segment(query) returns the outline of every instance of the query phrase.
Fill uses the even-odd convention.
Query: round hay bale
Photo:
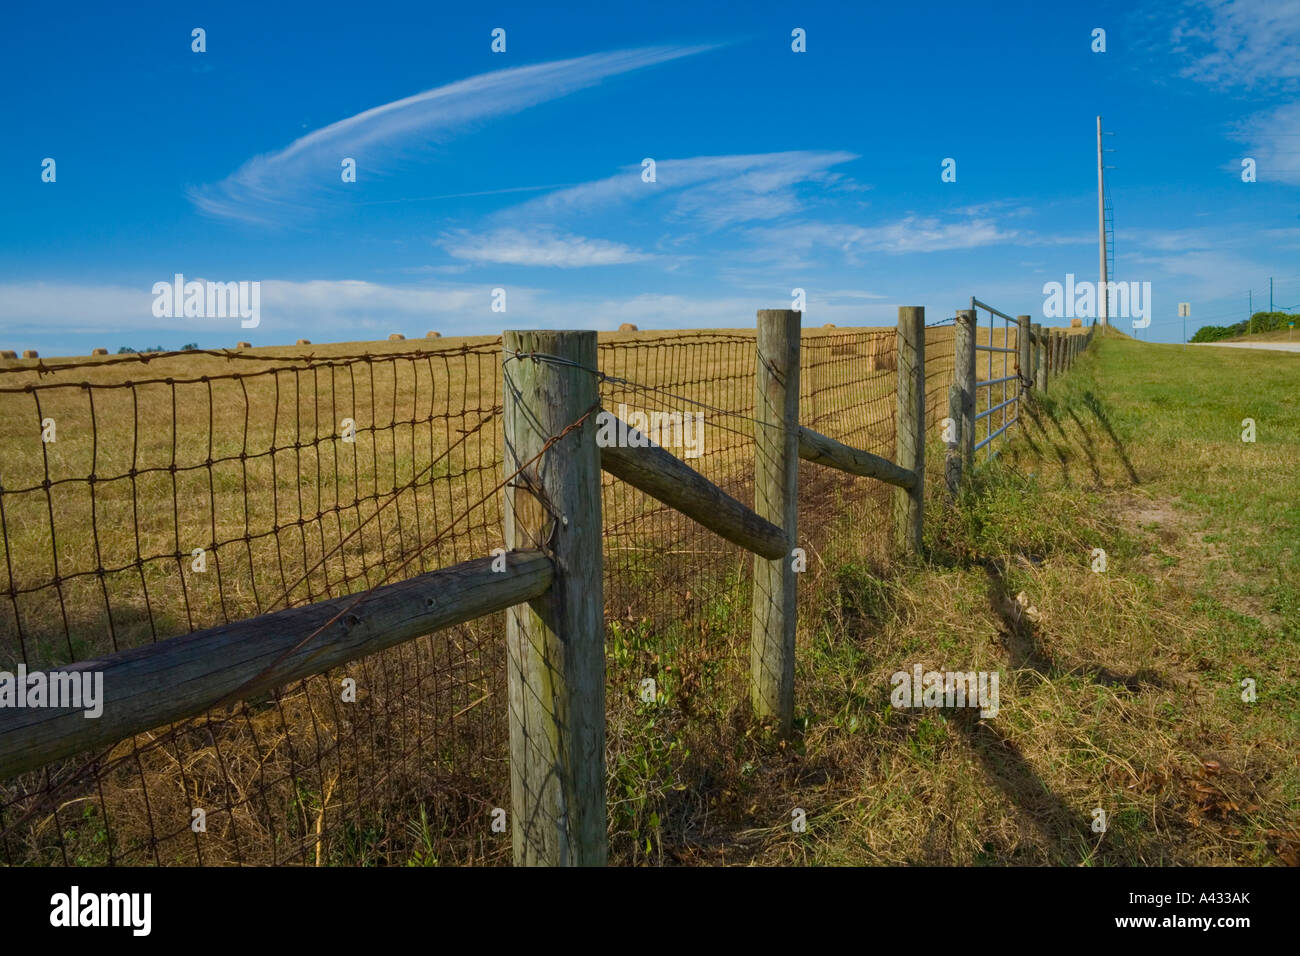
[[[39,358],[38,351],[31,349],[27,349],[29,350],[24,350],[22,357],[26,359],[34,359]]]
[[[1082,328],[1082,322],[1081,318],[1071,318],[1070,328]]]
[[[17,359],[17,353],[12,350],[0,350],[0,359]]]
[[[393,333],[388,336],[388,341],[403,341],[406,337],[400,333]]]
[[[93,348],[91,355],[94,356],[105,356],[109,354],[107,348]]]
[[[638,327],[632,323],[622,323],[619,327],[618,331],[623,332],[633,332],[638,331]]]
[[[251,343],[242,341],[236,343],[236,348],[239,349],[252,348]]]
[[[431,330],[426,333],[426,338],[441,338],[441,332]]]
[[[297,340],[297,345],[308,345],[312,344],[310,340],[305,338],[301,338]]]
[[[835,324],[830,323],[826,323],[823,327],[823,328],[830,329],[836,328]]]

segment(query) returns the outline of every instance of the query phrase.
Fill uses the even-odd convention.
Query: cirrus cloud
[[[312,211],[312,199],[338,182],[341,157],[352,157],[369,170],[383,169],[404,151],[428,144],[476,121],[511,114],[594,85],[605,78],[714,49],[717,44],[688,46],[657,46],[612,52],[488,72],[378,106],[304,135],[281,150],[251,158],[222,181],[192,190],[189,198],[202,211],[212,216],[265,224]]]
[[[479,235],[462,232],[444,236],[439,244],[453,257],[475,263],[487,263],[568,268],[624,264],[642,261],[653,257],[636,251],[624,244],[569,234],[503,228]]]

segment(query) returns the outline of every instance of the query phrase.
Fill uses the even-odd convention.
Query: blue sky
[[[509,5],[355,4],[16,5],[0,38],[0,204],[0,347],[79,355],[93,347],[264,344],[385,338],[388,333],[494,334],[506,327],[750,327],[756,308],[789,307],[793,287],[807,290],[806,324],[892,324],[899,304],[921,304],[935,320],[977,297],[1008,312],[1043,316],[1044,282],[1097,278],[1095,116],[1104,116],[1117,235],[1115,280],[1151,282],[1154,316],[1145,338],[1180,341],[1177,302],[1193,303],[1188,329],[1245,318],[1248,289],[1265,309],[1271,275],[1278,306],[1300,306],[1300,2],[1220,0],[1190,3],[674,4]],[[261,325],[245,330],[236,318],[155,318],[152,285],[179,273],[190,279],[262,282]],[[1258,181],[1242,183],[1240,161],[1255,158]],[[506,289],[507,314],[492,312],[492,289]],[[357,182],[341,182],[341,161],[356,159]],[[956,182],[941,182],[941,161],[956,159]],[[792,52],[792,29],[806,30],[806,53]],[[193,28],[206,30],[206,52],[191,51]],[[642,182],[642,159],[656,160],[656,182]],[[491,51],[493,28],[505,29],[506,52]],[[1106,29],[1106,52],[1091,51],[1095,27]],[[44,158],[56,160],[55,182],[41,181]]]

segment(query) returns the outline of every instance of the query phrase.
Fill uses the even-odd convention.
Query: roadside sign
[[[1184,303],[1178,303],[1179,317],[1190,317],[1190,303]]]

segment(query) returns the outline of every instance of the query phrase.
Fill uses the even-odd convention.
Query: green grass
[[[1295,360],[1287,355],[1158,346],[1111,334],[1025,414],[1025,426],[995,462],[979,471],[956,504],[936,492],[938,458],[931,461],[924,559],[882,580],[844,565],[836,577],[810,641],[801,646],[798,705],[806,715],[802,740],[781,758],[783,786],[765,795],[763,841],[748,859],[766,863],[857,864],[1252,865],[1300,862],[1300,553],[1300,398]],[[889,674],[920,662],[928,669],[997,670],[1002,674],[1001,713],[985,722],[955,710],[895,711],[888,704]],[[782,817],[796,804],[808,811],[809,833],[792,833]],[[1096,547],[1107,552],[1107,571],[1094,574],[1089,558]],[[1016,597],[1023,592],[1038,620],[1018,616]],[[1255,419],[1256,442],[1242,442],[1242,419]],[[1257,700],[1243,702],[1241,680],[1256,681]],[[1104,834],[1091,828],[1095,807],[1107,813]]]

